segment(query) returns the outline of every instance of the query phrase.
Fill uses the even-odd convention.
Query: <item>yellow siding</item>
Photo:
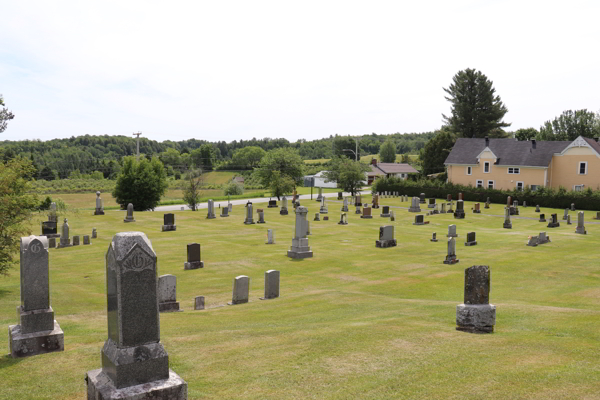
[[[556,188],[562,186],[569,190],[573,190],[575,185],[585,185],[584,188],[590,187],[595,190],[600,189],[600,159],[593,150],[585,147],[574,147],[566,151],[564,155],[555,155],[551,163],[552,173],[549,177],[551,187]],[[579,162],[587,162],[587,175],[579,175]]]
[[[508,167],[493,165],[494,159],[489,158],[487,159],[481,158],[479,165],[472,165],[472,175],[467,175],[467,166],[448,165],[448,181],[458,184],[476,186],[477,180],[482,180],[485,188],[488,188],[488,181],[494,181],[494,188],[507,190],[516,188],[517,182],[520,181],[524,183],[524,187],[530,187],[530,185],[537,185],[544,186],[544,181],[545,169],[541,168],[517,167],[521,169],[519,174],[508,174]],[[490,162],[490,173],[484,173],[484,162]]]

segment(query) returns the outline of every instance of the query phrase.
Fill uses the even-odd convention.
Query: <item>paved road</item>
[[[236,205],[244,205],[250,200],[253,204],[260,203],[267,203],[271,199],[276,199],[276,197],[266,197],[262,198],[242,199],[230,200],[231,204]],[[183,206],[185,210],[190,210],[190,207],[184,204],[177,205],[161,206],[155,208],[155,211],[179,211]],[[226,199],[221,201],[217,201],[214,203],[214,207],[217,208],[225,206],[229,203]],[[333,197],[337,199],[337,193],[323,193],[323,196],[329,198]],[[299,195],[300,200],[310,200],[311,194],[307,194],[305,195]],[[208,209],[208,203],[200,203],[197,209]],[[370,190],[359,192],[364,195],[369,195],[371,194]],[[344,192],[343,196],[351,196],[350,192]],[[318,197],[318,192],[313,195],[313,201]],[[287,198],[291,200],[292,195]]]

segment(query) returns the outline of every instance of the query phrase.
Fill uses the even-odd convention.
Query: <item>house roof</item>
[[[478,164],[478,157],[483,150],[487,147],[497,156],[496,165],[517,166],[532,166],[547,167],[552,159],[553,154],[562,152],[572,141],[537,141],[535,150],[531,141],[519,141],[515,139],[500,139],[490,138],[488,147],[485,138],[458,138],[444,164],[462,164],[473,165]]]
[[[409,173],[418,173],[418,171],[408,164],[404,163],[380,163],[371,166],[381,170],[385,174]]]
[[[584,138],[585,141],[599,154],[600,154],[600,143],[598,143],[595,139],[589,138]]]
[[[373,165],[370,165],[371,171],[368,172],[368,175],[371,176],[385,176],[386,174],[378,168]]]

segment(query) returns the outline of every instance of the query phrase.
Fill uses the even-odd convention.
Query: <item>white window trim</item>
[[[539,189],[537,188],[544,186],[542,185],[537,185],[533,184],[531,185],[530,186],[530,190],[535,191]],[[533,187],[535,186],[536,188],[534,189]]]
[[[577,167],[577,174],[580,175],[587,175],[588,171],[588,162],[578,162]],[[583,174],[580,173],[580,168],[581,164],[585,164],[585,173]]]
[[[523,191],[525,188],[524,182],[522,181],[518,181],[516,182],[516,186],[517,190],[519,188],[519,184],[521,184],[521,190]]]
[[[495,181],[493,180],[488,180],[487,183],[487,188],[490,189],[490,182],[492,185],[491,189],[495,189]]]
[[[489,173],[491,172],[491,163],[487,161],[485,163],[484,161],[483,172],[484,173]],[[485,169],[486,163],[488,166],[488,171],[486,172]]]
[[[520,168],[521,167],[508,167],[507,169],[507,173],[510,174],[520,174]],[[515,171],[515,169],[519,171],[519,172],[514,172],[514,169]],[[513,172],[510,172],[511,168],[513,171]]]
[[[577,191],[576,188],[578,187],[582,188],[579,190],[582,191],[584,190],[584,186],[586,185],[581,184],[583,185],[574,185],[573,187],[573,191]]]
[[[485,187],[483,185],[483,180],[476,180],[476,188],[482,187],[481,188]],[[482,186],[479,186],[480,185]]]
[[[467,166],[466,169],[466,175],[472,175],[472,168],[471,166]]]

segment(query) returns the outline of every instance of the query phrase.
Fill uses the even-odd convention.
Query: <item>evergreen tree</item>
[[[456,140],[455,136],[450,132],[446,130],[438,132],[438,135],[429,141],[422,150],[420,155],[422,166],[422,173],[426,175],[443,172],[445,171],[445,167],[444,163],[451,150]]]
[[[471,69],[467,69],[457,73],[453,78],[453,82],[445,91],[449,96],[444,98],[451,102],[451,117],[443,116],[443,118],[453,132],[461,137],[472,138],[481,138],[487,136],[501,137],[505,135],[502,128],[512,125],[501,120],[508,111],[493,87],[493,83],[482,72]]]

